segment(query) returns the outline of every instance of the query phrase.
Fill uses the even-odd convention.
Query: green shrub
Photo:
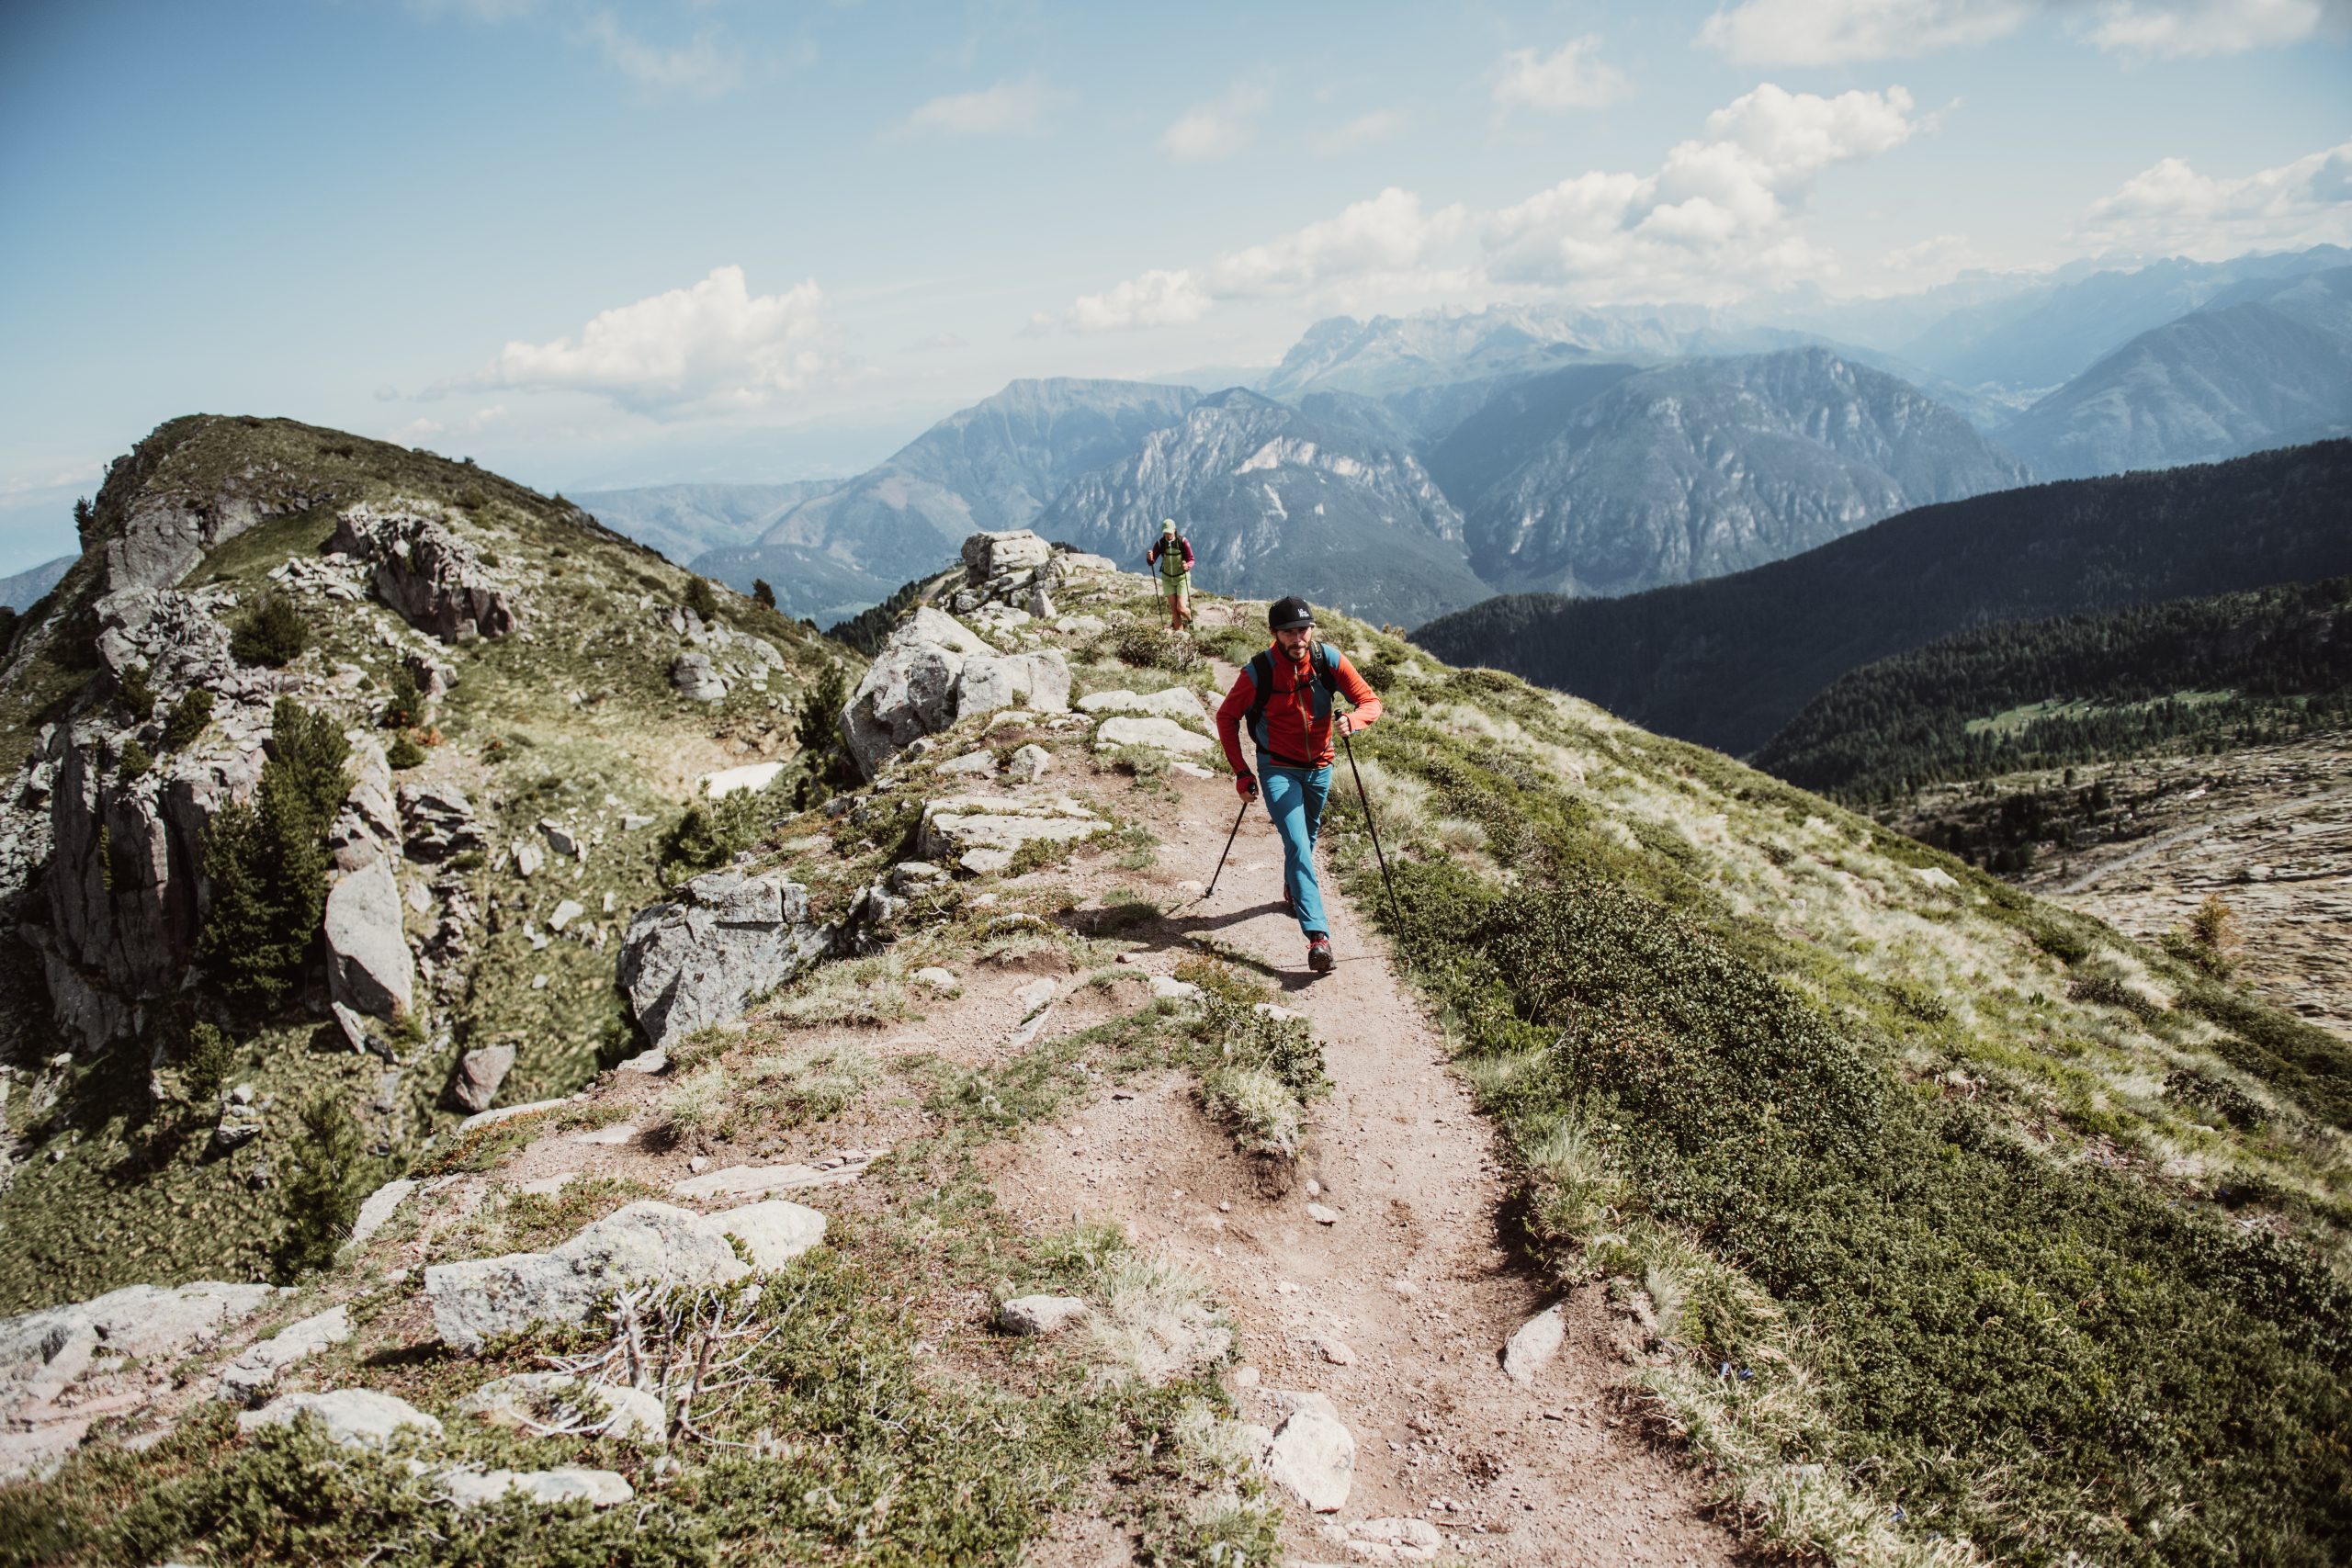
[[[716,621],[719,612],[719,605],[716,592],[710,581],[699,575],[689,578],[684,600],[684,605],[706,623]]]
[[[223,1031],[209,1022],[198,1021],[190,1028],[187,1054],[182,1071],[183,1089],[190,1101],[200,1104],[217,1096],[235,1066],[232,1043]]]
[[[855,765],[840,733],[839,719],[850,698],[845,671],[838,661],[829,662],[803,694],[795,710],[795,734],[805,780],[794,801],[797,809],[808,809],[820,803],[830,792],[856,782]]]
[[[396,667],[387,682],[387,695],[385,705],[379,716],[379,722],[383,728],[400,729],[413,728],[424,721],[425,698],[412,671],[403,663]]]
[[[766,608],[773,610],[776,608],[776,599],[773,586],[766,580],[754,578],[752,589],[752,596],[755,602]]]
[[[386,753],[388,764],[394,770],[407,770],[420,765],[426,761],[426,752],[411,736],[403,734],[397,737]]]
[[[200,736],[210,721],[216,699],[209,688],[190,688],[174,705],[166,718],[162,743],[168,752],[182,750]]]
[[[1126,623],[1102,634],[1097,644],[1100,650],[1133,668],[1149,668],[1184,673],[1203,666],[1206,660],[1194,642],[1183,633],[1136,623]]]
[[[361,1131],[342,1100],[323,1093],[307,1101],[300,1111],[299,1130],[288,1155],[284,1183],[284,1228],[275,1259],[281,1283],[329,1266],[348,1235],[365,1193]]]
[[[126,740],[119,756],[118,770],[119,777],[125,782],[142,776],[153,767],[154,758],[136,739]]]
[[[344,765],[349,747],[331,719],[282,697],[274,707],[271,751],[251,803],[229,802],[217,812],[206,836],[203,870],[212,887],[212,902],[197,942],[197,961],[214,995],[241,1009],[266,1010],[275,1008],[296,982],[322,917],[328,859],[322,839],[350,787]]]
[[[234,629],[230,646],[232,656],[242,662],[280,669],[299,658],[310,644],[310,629],[306,619],[289,600],[273,593],[261,601]]]
[[[155,700],[150,682],[150,671],[144,663],[132,663],[125,668],[118,678],[118,694],[134,719],[143,721],[151,715]]]

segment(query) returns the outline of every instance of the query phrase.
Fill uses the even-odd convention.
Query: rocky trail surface
[[[1160,865],[1172,908],[1167,919],[1139,930],[1138,966],[1163,975],[1203,944],[1274,980],[1321,1043],[1333,1089],[1310,1109],[1310,1135],[1288,1189],[1204,1121],[1182,1079],[1107,1091],[1070,1125],[1033,1135],[1008,1156],[999,1190],[1039,1224],[1107,1219],[1204,1278],[1234,1316],[1242,1362],[1230,1377],[1245,1419],[1278,1428],[1301,1393],[1326,1397],[1353,1439],[1351,1483],[1329,1512],[1293,1506],[1284,1536],[1291,1562],[1410,1561],[1389,1547],[1498,1564],[1704,1563],[1734,1560],[1732,1536],[1702,1514],[1697,1482],[1642,1439],[1611,1395],[1613,1325],[1595,1292],[1557,1302],[1515,1263],[1504,1228],[1508,1200],[1491,1129],[1448,1064],[1443,1040],[1391,967],[1381,941],[1323,876],[1339,964],[1326,976],[1304,968],[1304,938],[1281,904],[1281,844],[1261,808],[1249,809],[1212,897],[1197,897],[1233,825],[1234,793],[1224,776],[1175,779],[1182,800]],[[1525,1335],[1504,1371],[1504,1348],[1525,1327]]]

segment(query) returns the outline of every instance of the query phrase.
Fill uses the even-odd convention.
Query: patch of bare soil
[[[2024,880],[2024,886],[2149,941],[2183,925],[2206,897],[2219,897],[2231,909],[2244,939],[2238,976],[2274,1001],[2312,1021],[2352,1039],[2352,737],[2250,750],[2217,756],[2143,759],[2128,765],[2135,784],[2152,785],[2132,840],[2097,845]]]
[[[1321,1040],[1335,1089],[1318,1104],[1296,1183],[1271,1197],[1254,1162],[1206,1120],[1180,1075],[1106,1091],[1086,1109],[1002,1150],[994,1173],[1001,1201],[1039,1228],[1104,1219],[1196,1271],[1232,1313],[1243,1359],[1233,1380],[1247,1419],[1276,1427],[1283,1413],[1268,1390],[1327,1393],[1357,1440],[1354,1488],[1340,1514],[1318,1517],[1291,1500],[1284,1540],[1292,1562],[1351,1561],[1318,1526],[1408,1515],[1435,1525],[1453,1556],[1496,1564],[1713,1563],[1735,1560],[1733,1537],[1703,1513],[1697,1480],[1640,1438],[1610,1396],[1610,1325],[1595,1292],[1570,1300],[1566,1348],[1524,1388],[1504,1375],[1498,1356],[1510,1334],[1552,1302],[1515,1263],[1501,1228],[1507,1196],[1489,1129],[1448,1066],[1442,1040],[1343,900],[1331,900],[1337,971],[1317,977],[1304,968],[1305,939],[1279,905],[1280,845],[1261,809],[1249,812],[1216,895],[1126,933],[1146,944],[1133,958],[1147,973],[1168,974],[1203,941],[1272,976]],[[1086,867],[1079,880],[1180,901],[1211,874],[1238,803],[1223,777],[1177,781],[1180,800],[1159,810],[1136,797],[1122,812],[1163,818],[1161,864],[1145,872]],[[1329,1224],[1309,1216],[1310,1202],[1337,1213]]]

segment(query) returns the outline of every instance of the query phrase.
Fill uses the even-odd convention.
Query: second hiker
[[[1160,536],[1146,552],[1146,562],[1156,567],[1170,611],[1171,630],[1182,631],[1189,619],[1188,599],[1191,571],[1195,557],[1188,539],[1179,533],[1173,519],[1164,519]]]
[[[1331,783],[1334,724],[1345,732],[1366,728],[1382,715],[1380,698],[1341,652],[1316,641],[1312,608],[1302,598],[1285,597],[1268,611],[1273,645],[1245,666],[1216,713],[1219,736],[1244,801],[1261,794],[1282,840],[1284,863],[1284,902],[1308,940],[1307,965],[1317,973],[1329,973],[1334,962],[1313,855]],[[1333,698],[1342,694],[1354,705],[1353,714],[1335,714]],[[1246,729],[1255,756],[1245,761],[1239,736]]]

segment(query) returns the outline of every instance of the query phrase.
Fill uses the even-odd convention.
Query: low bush
[[[210,721],[215,703],[214,694],[209,688],[190,688],[174,705],[166,718],[162,743],[167,751],[176,751],[184,749],[200,736]]]
[[[307,620],[288,599],[273,593],[261,600],[232,631],[230,652],[241,662],[279,669],[296,660],[310,646],[311,635]]]

